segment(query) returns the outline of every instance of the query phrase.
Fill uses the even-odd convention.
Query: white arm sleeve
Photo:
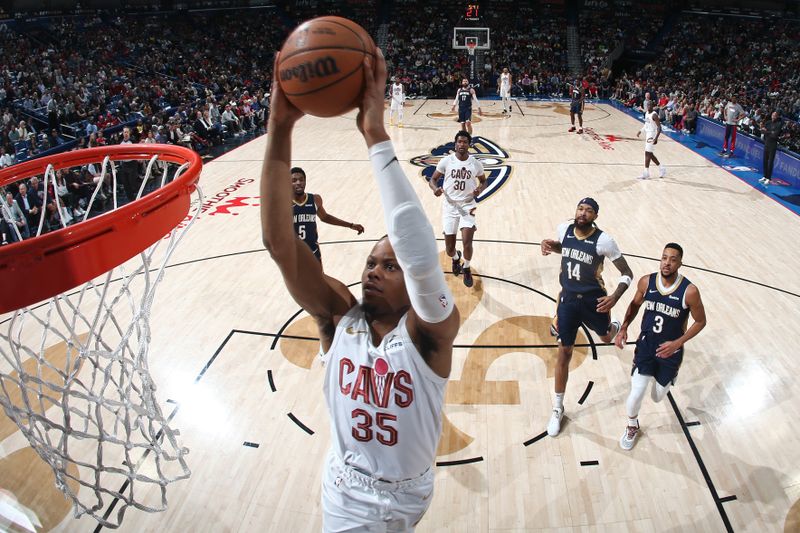
[[[437,247],[432,227],[413,188],[401,168],[390,140],[370,146],[369,154],[380,193],[388,235],[399,264],[403,270],[406,286],[413,309],[422,320],[429,323],[440,323],[451,314],[454,307],[454,299],[446,283],[439,263]]]
[[[599,254],[608,258],[609,260],[614,261],[623,256],[617,244],[611,236],[604,232],[599,236],[597,243],[597,250]]]

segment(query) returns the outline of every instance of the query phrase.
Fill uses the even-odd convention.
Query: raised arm
[[[628,335],[628,327],[635,318],[644,300],[645,293],[648,285],[648,276],[642,276],[637,284],[637,290],[633,298],[626,311],[619,333],[615,339],[615,343],[618,348],[623,349],[627,341]]]
[[[324,208],[322,199],[320,195],[315,194],[314,197],[318,217],[322,222],[333,225],[344,227],[346,227],[355,231],[360,235],[364,232],[364,228],[362,225],[352,222],[347,222],[328,213]]]
[[[378,50],[374,72],[369,58],[365,59],[366,83],[363,100],[357,122],[369,149],[370,158],[381,198],[388,235],[398,261],[403,271],[406,287],[412,307],[408,316],[407,327],[412,340],[434,372],[443,377],[449,376],[452,356],[452,345],[459,328],[459,315],[439,264],[437,247],[432,227],[412,186],[403,172],[385,129],[383,117],[384,109],[380,88],[386,77],[386,68],[382,53]]]
[[[262,235],[263,243],[278,266],[286,286],[294,300],[316,320],[319,327],[323,349],[327,349],[332,339],[336,322],[356,301],[343,284],[323,274],[320,264],[306,245],[296,237],[293,227],[292,208],[292,193],[290,172],[291,150],[291,138],[294,125],[303,114],[287,100],[283,94],[276,76],[272,84],[272,97],[269,121],[267,145],[261,176],[260,193]],[[276,53],[274,74],[278,73],[277,64],[278,58]]]

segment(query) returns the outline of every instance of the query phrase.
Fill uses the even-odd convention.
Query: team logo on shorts
[[[476,136],[472,138],[473,144],[468,152],[482,163],[487,180],[487,186],[477,199],[477,203],[483,201],[501,188],[512,173],[512,167],[505,162],[511,156],[495,142],[480,136]],[[432,149],[429,154],[414,157],[409,161],[414,165],[422,167],[421,174],[426,180],[430,180],[433,175],[437,165],[441,159],[454,151],[456,144],[452,141]]]

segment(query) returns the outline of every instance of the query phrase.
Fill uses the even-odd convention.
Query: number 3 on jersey
[[[655,333],[659,333],[662,331],[663,327],[664,318],[658,315],[654,317],[653,332]]]
[[[376,435],[378,442],[387,446],[392,446],[396,444],[398,439],[397,430],[388,423],[397,420],[396,416],[388,413],[378,412],[375,417],[375,424],[379,430]],[[354,409],[351,414],[352,419],[356,420],[356,425],[352,429],[352,434],[355,439],[362,442],[367,442],[373,439],[373,431],[372,427],[373,423],[372,416],[366,411],[362,409]]]
[[[571,262],[567,262],[568,278],[580,281],[580,264],[576,263],[573,267]]]

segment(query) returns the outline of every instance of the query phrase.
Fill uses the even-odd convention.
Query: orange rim
[[[138,254],[163,237],[182,221],[189,211],[191,193],[195,190],[202,166],[202,160],[196,152],[183,147],[159,144],[133,144],[91,148],[59,154],[28,161],[0,170],[0,187],[31,177],[44,174],[48,165],[52,164],[55,170],[101,162],[108,155],[112,161],[125,160],[147,160],[158,154],[159,160],[181,165],[189,162],[188,167],[179,178],[152,192],[115,210],[76,224],[43,235],[0,247],[0,313],[5,313],[29,306],[78,286],[116,267]]]

